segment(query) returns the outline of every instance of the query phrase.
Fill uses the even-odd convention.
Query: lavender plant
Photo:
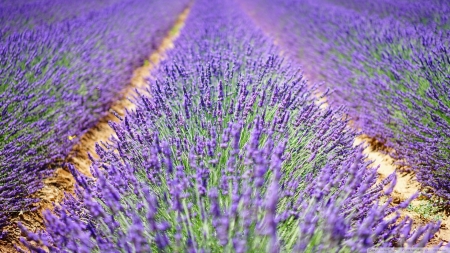
[[[39,252],[43,246],[53,252],[261,252],[360,252],[372,246],[424,246],[439,227],[439,223],[430,224],[412,231],[412,219],[399,219],[398,209],[407,207],[409,200],[395,207],[389,197],[395,184],[395,174],[376,185],[376,169],[369,169],[360,148],[352,148],[355,133],[348,129],[343,110],[320,109],[295,64],[278,57],[278,51],[247,17],[230,3],[219,1],[199,1],[194,4],[182,34],[149,81],[151,98],[143,95],[136,98],[137,109],[125,117],[120,124],[111,123],[116,135],[110,144],[95,146],[100,160],[93,160],[92,172],[94,178],[87,178],[70,167],[79,185],[76,197],[68,195],[63,205],[55,209],[55,214],[46,212],[46,232],[34,233],[24,230],[27,237],[23,242],[29,249]]]
[[[9,215],[29,211],[36,200],[29,197],[41,187],[42,178],[50,175],[54,166],[60,166],[74,144],[78,141],[80,136],[96,123],[107,111],[113,101],[118,98],[123,87],[129,83],[134,69],[143,64],[144,60],[157,45],[173,24],[177,16],[185,6],[186,1],[178,1],[168,6],[165,1],[68,1],[50,0],[30,3],[6,3],[0,7],[0,18],[2,25],[0,29],[0,208],[0,229],[5,224]],[[29,8],[32,4],[35,8]]]
[[[37,27],[55,24],[59,22],[76,19],[78,17],[87,14],[87,12],[94,13],[102,10],[120,2],[120,0],[107,0],[75,2],[74,1],[62,0],[57,1],[53,0],[43,0],[33,1],[27,0],[23,1],[19,0],[12,0],[14,1],[5,0],[0,7],[0,21],[2,24],[2,28],[10,31],[11,32],[21,32],[27,30],[32,30]]]
[[[412,2],[408,1],[398,1],[393,4],[387,1],[378,1],[370,5],[364,1],[281,1],[275,2],[253,1],[259,5],[251,5],[259,10],[255,17],[266,17],[259,20],[265,27],[279,38],[280,42],[290,55],[303,62],[314,79],[326,82],[324,87],[333,89],[329,102],[336,105],[346,105],[355,126],[362,129],[364,133],[378,139],[394,150],[392,155],[416,173],[419,181],[432,188],[437,196],[442,197],[445,204],[450,198],[450,186],[448,177],[450,153],[448,148],[450,132],[449,95],[449,71],[448,46],[449,28],[448,3],[441,1]]]
[[[392,2],[393,1],[384,0],[368,3],[364,1],[346,0],[328,0],[327,2],[343,6],[346,8],[355,10],[363,14],[367,14],[372,16],[381,18],[390,17],[395,17],[397,20],[405,22],[409,25],[419,25],[417,24],[439,27],[444,29],[448,29],[449,22],[447,14],[450,6],[444,1],[437,0],[425,1],[417,1],[403,0]]]

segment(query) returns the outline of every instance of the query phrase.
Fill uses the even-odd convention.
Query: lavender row
[[[88,1],[84,0],[78,1],[61,0],[57,1],[53,0],[19,1],[13,0],[15,1],[2,1],[2,5],[0,5],[0,22],[2,25],[1,29],[6,33],[21,32],[27,30],[34,29],[38,27],[54,24],[61,22],[75,19],[88,13],[94,13],[120,2],[122,0],[108,0]]]
[[[39,252],[39,247],[46,247],[52,252],[148,252],[152,251],[181,252],[331,252],[335,251],[362,252],[373,246],[424,246],[438,229],[440,224],[430,224],[413,231],[411,218],[400,219],[397,210],[407,207],[409,200],[394,207],[390,195],[395,184],[395,174],[378,184],[376,170],[368,168],[369,163],[361,153],[361,147],[351,147],[356,134],[347,127],[344,110],[319,109],[296,64],[279,57],[279,52],[274,46],[234,4],[225,2],[200,0],[195,3],[180,36],[166,58],[153,73],[149,85],[150,98],[140,94],[136,99],[137,110],[127,115],[120,123],[110,123],[117,136],[108,144],[95,146],[100,160],[93,160],[92,173],[95,178],[87,178],[71,167],[78,184],[77,197],[68,195],[64,203],[52,213],[46,212],[46,232],[35,233],[23,231],[28,237],[22,241],[31,249]]]
[[[113,4],[107,1],[85,4],[90,1],[76,1],[77,6],[68,17],[56,22],[36,22],[32,28],[15,29],[19,26],[26,27],[30,20],[37,20],[36,15],[46,15],[49,20],[57,16],[65,1],[36,1],[38,11],[26,8],[15,15],[5,15],[8,19],[0,29],[0,208],[0,228],[4,225],[9,214],[30,210],[32,204],[38,200],[28,198],[41,187],[42,178],[52,174],[52,166],[59,166],[81,135],[95,124],[107,111],[112,102],[119,97],[123,87],[128,84],[134,69],[143,64],[145,59],[156,47],[173,24],[185,6],[186,1],[177,1],[167,7],[166,1],[117,1]]]
[[[255,16],[266,28],[271,33],[277,36],[289,54],[305,64],[315,80],[325,80],[325,86],[334,90],[330,98],[330,103],[338,105],[346,105],[356,127],[363,129],[364,133],[383,141],[396,152],[392,154],[416,172],[418,180],[430,188],[446,202],[450,199],[450,151],[448,147],[450,143],[450,99],[448,91],[450,87],[449,70],[450,63],[449,54],[449,11],[450,5],[444,1],[431,1],[412,3],[401,1],[391,6],[386,0],[369,5],[364,1],[299,1],[281,0],[276,2],[270,1],[247,1],[248,5],[258,9]]]
[[[448,14],[450,6],[446,1],[439,0],[423,1],[400,0],[395,2],[387,0],[374,1],[372,2],[352,0],[328,0],[328,2],[358,11],[362,15],[368,15],[380,18],[393,17],[397,20],[408,23],[408,25],[423,25],[430,26],[434,28],[447,29],[449,28],[450,22]]]

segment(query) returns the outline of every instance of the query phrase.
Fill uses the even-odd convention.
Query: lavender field
[[[45,0],[21,1],[2,0],[0,7],[0,252],[370,252],[375,248],[402,248],[446,252],[450,238],[449,205],[450,201],[450,2],[436,0],[362,1],[352,0],[169,0],[111,0],[91,1]],[[58,189],[60,198],[47,197],[50,189]],[[134,85],[138,78],[144,85]]]

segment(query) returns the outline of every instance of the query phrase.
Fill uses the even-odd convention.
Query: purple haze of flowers
[[[29,241],[45,246],[52,252],[135,252],[157,251],[178,252],[269,252],[340,251],[362,252],[369,247],[414,245],[429,241],[431,235],[437,231],[439,224],[430,224],[412,232],[410,219],[400,219],[397,210],[406,207],[407,201],[395,207],[389,197],[395,174],[376,184],[376,170],[369,169],[360,147],[352,147],[355,133],[348,128],[344,110],[319,109],[296,64],[280,57],[276,47],[252,23],[246,15],[229,2],[202,0],[194,4],[181,35],[149,80],[150,97],[140,96],[136,98],[137,108],[120,123],[111,123],[118,137],[107,147],[96,147],[100,157],[91,168],[94,178],[86,178],[71,167],[79,186],[76,197],[68,196],[63,204],[52,213],[46,212],[46,233],[23,232],[28,236],[22,240],[30,249],[36,248]]]
[[[69,136],[80,136],[96,124],[99,119],[104,116],[111,104],[119,95],[123,87],[129,83],[134,69],[142,65],[144,60],[159,43],[186,5],[188,1],[174,1],[172,5],[164,1],[81,1],[48,0],[18,3],[1,2],[0,11],[0,119],[0,229],[4,225],[9,214],[29,209],[36,200],[27,198],[41,187],[42,178],[53,173],[50,164],[59,167],[78,138],[70,140]]]
[[[277,38],[288,54],[303,63],[313,79],[325,81],[325,85],[333,90],[329,98],[330,104],[345,105],[356,127],[361,128],[365,134],[375,137],[394,150],[393,155],[414,171],[422,185],[431,187],[436,195],[444,198],[444,203],[450,200],[450,105],[450,70],[449,48],[450,34],[450,5],[448,1],[386,1],[324,0],[316,1],[304,0],[300,1],[282,0],[276,1],[250,0],[245,3],[264,27]]]

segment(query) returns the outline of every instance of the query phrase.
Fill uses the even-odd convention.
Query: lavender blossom
[[[296,64],[278,56],[279,51],[242,11],[229,2],[200,0],[194,4],[181,35],[166,58],[152,74],[154,79],[148,81],[151,97],[139,96],[136,101],[137,109],[129,114],[114,130],[122,136],[106,149],[92,168],[96,179],[78,192],[77,198],[68,198],[53,214],[47,213],[47,231],[29,238],[40,246],[45,238],[52,238],[52,251],[74,252],[73,247],[88,248],[95,252],[135,252],[139,249],[173,252],[297,252],[364,251],[369,247],[394,244],[398,239],[420,245],[418,233],[427,241],[440,225],[432,224],[421,227],[419,232],[411,232],[409,223],[391,215],[401,208],[384,199],[394,178],[376,184],[376,170],[369,169],[361,148],[352,146],[356,133],[347,126],[348,121],[343,120],[346,110],[321,109],[312,96],[314,90],[308,88]],[[231,113],[221,113],[225,108],[234,108]],[[73,240],[75,231],[82,240]],[[265,97],[260,95],[262,90],[267,91]]]

